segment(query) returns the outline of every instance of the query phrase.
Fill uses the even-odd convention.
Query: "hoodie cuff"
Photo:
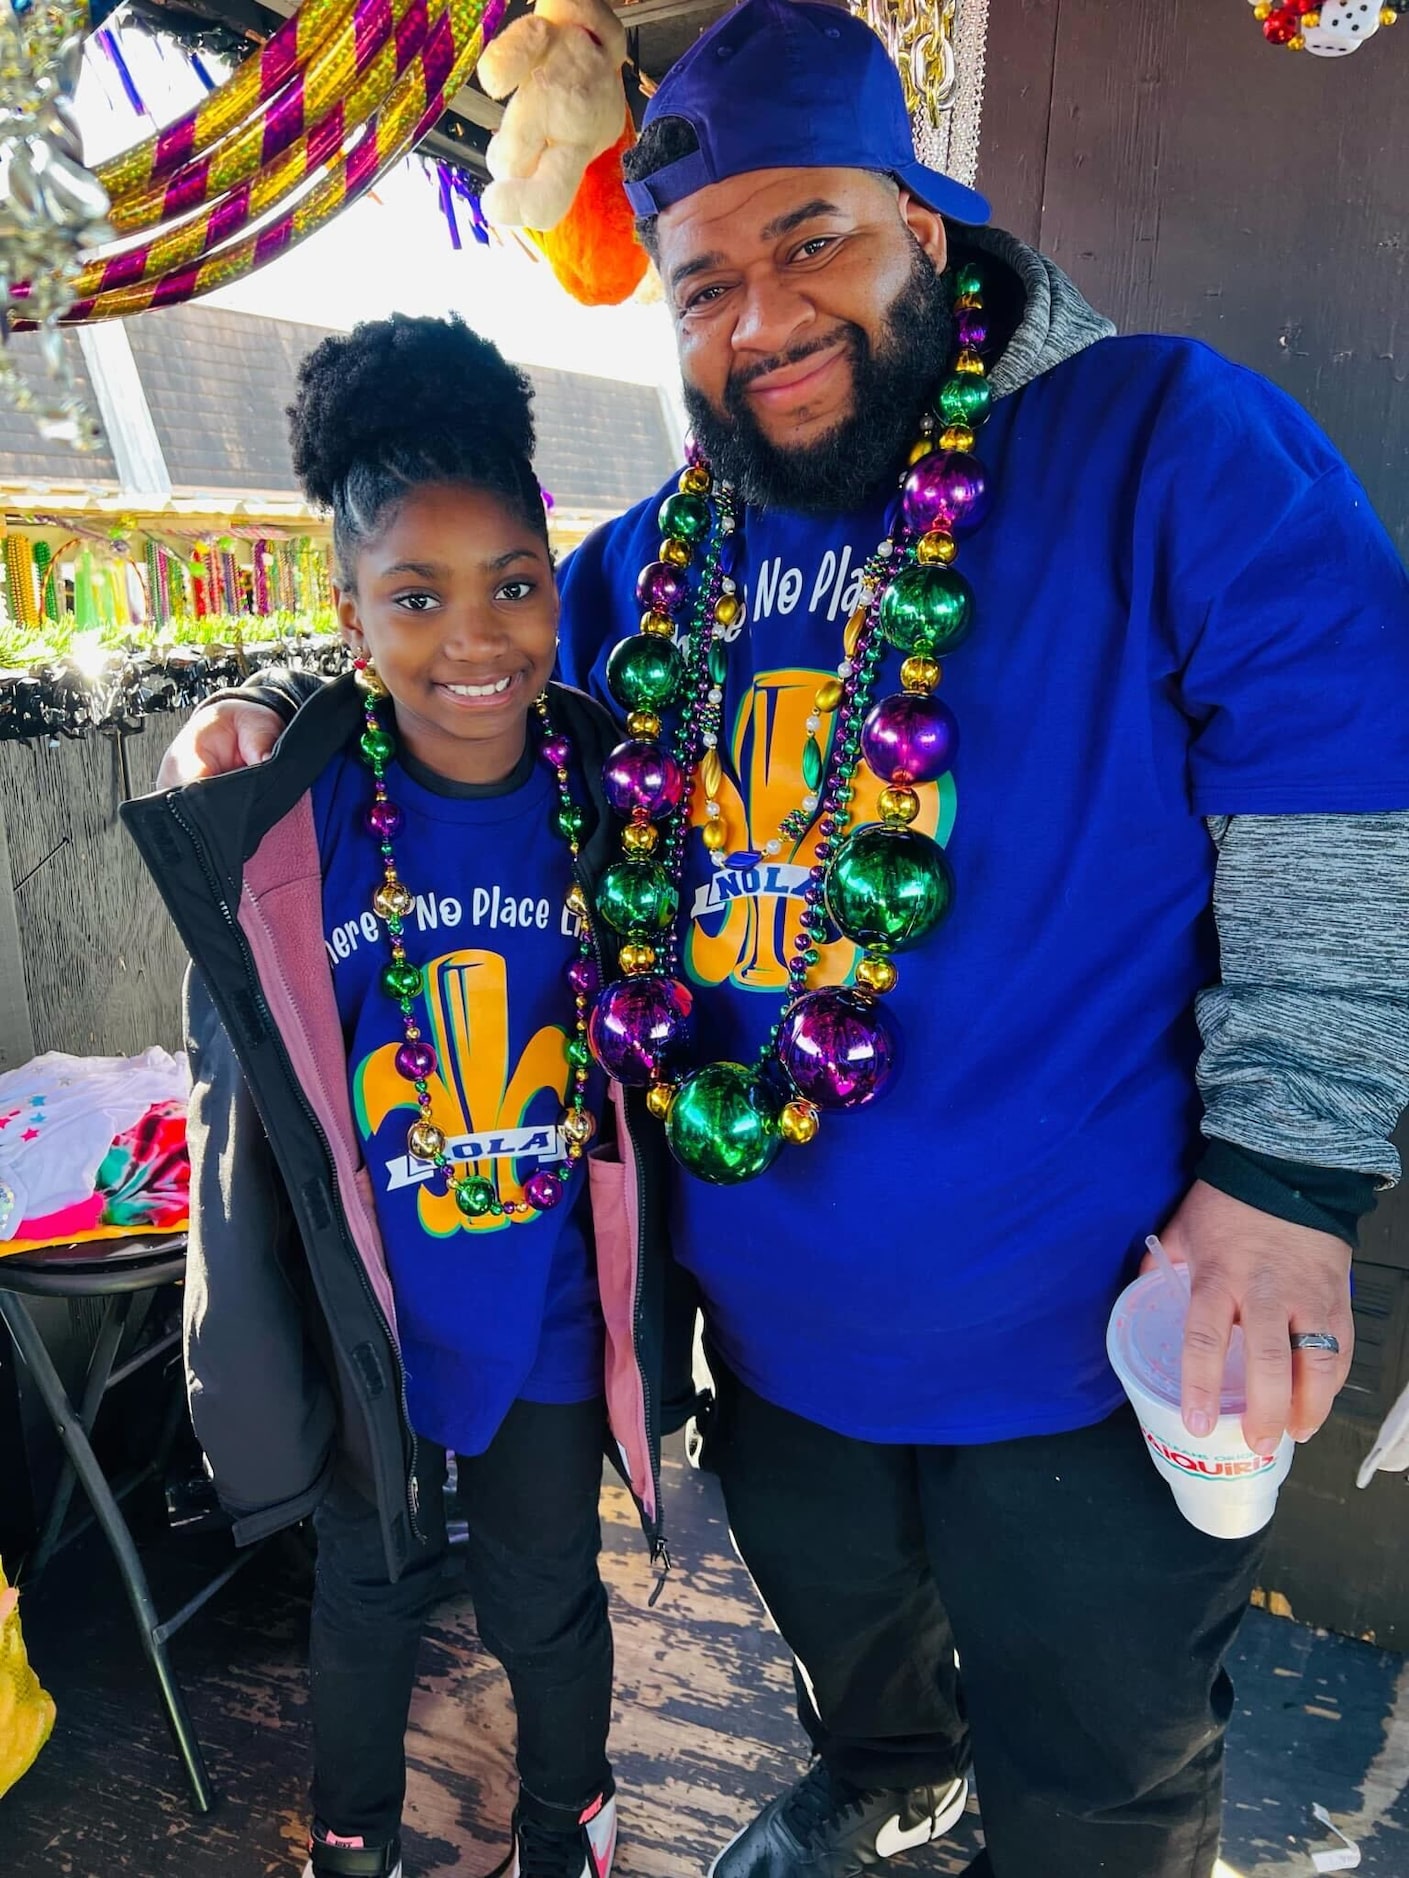
[[[1358,1245],[1358,1223],[1375,1205],[1379,1185],[1374,1175],[1354,1170],[1319,1167],[1261,1153],[1218,1138],[1208,1140],[1195,1177],[1266,1214],[1337,1236],[1353,1249]]]

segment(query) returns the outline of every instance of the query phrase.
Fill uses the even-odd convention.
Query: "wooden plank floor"
[[[308,1738],[303,1672],[307,1610],[305,1571],[292,1546],[269,1547],[176,1642],[175,1655],[223,1800],[210,1821],[194,1819],[106,1553],[90,1538],[63,1557],[25,1609],[30,1651],[60,1705],[57,1734],[31,1773],[0,1804],[0,1869],[7,1878],[272,1878],[297,1872],[303,1833]],[[647,1608],[653,1582],[625,1495],[606,1493],[606,1565],[616,1634],[618,1710],[612,1746],[623,1806],[619,1878],[688,1878],[803,1765],[786,1652],[762,1620],[746,1578],[729,1548],[714,1483],[671,1459],[668,1478],[677,1569],[655,1611]],[[1391,1655],[1254,1612],[1240,1645],[1224,1878],[1269,1878],[1312,1870],[1307,1843],[1323,1843],[1309,1806],[1318,1799],[1361,1841],[1366,1878],[1402,1878],[1409,1869],[1409,1675]],[[511,1795],[511,1718],[503,1676],[478,1646],[466,1596],[452,1589],[427,1636],[408,1741],[407,1878],[480,1877],[501,1858]],[[165,1609],[179,1601],[224,1541],[165,1541],[155,1569]],[[982,1840],[973,1813],[945,1844],[889,1865],[896,1878],[962,1873]]]

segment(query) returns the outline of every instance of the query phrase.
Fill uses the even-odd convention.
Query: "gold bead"
[[[623,847],[630,855],[647,855],[655,851],[658,840],[658,831],[652,823],[630,823],[624,828],[622,837]]]
[[[639,975],[652,971],[656,962],[656,949],[647,943],[629,941],[621,947],[619,957],[622,970],[628,975]]]
[[[646,634],[665,637],[673,637],[675,630],[674,622],[668,616],[648,610],[642,617],[639,629]]]
[[[784,1105],[779,1117],[779,1129],[785,1141],[795,1145],[805,1145],[814,1140],[818,1132],[820,1121],[817,1109],[811,1104],[801,1100],[797,1100]]]
[[[1320,26],[1321,17],[1319,12],[1313,11],[1302,16],[1301,25],[1306,29],[1314,29]]]
[[[868,607],[863,603],[857,607],[849,619],[844,633],[843,648],[848,659],[854,657],[862,633],[865,627],[868,616]]]
[[[692,552],[689,542],[676,537],[668,537],[661,541],[660,560],[669,565],[683,568],[689,564]]]
[[[911,655],[904,660],[900,669],[900,680],[905,691],[923,695],[931,692],[941,683],[942,671],[940,663],[936,660],[918,655]]]
[[[920,438],[911,447],[907,461],[912,466],[920,461],[933,452],[934,444],[930,438]]]
[[[580,883],[574,882],[570,887],[565,897],[565,905],[567,910],[580,918],[585,916],[588,911],[588,904],[587,897]]]
[[[1260,21],[1265,21],[1270,15],[1273,10],[1271,0],[1259,0],[1254,9],[1254,17]]]
[[[711,748],[705,751],[700,763],[700,778],[707,796],[711,798],[716,798],[722,785],[723,776],[722,765],[717,749]]]
[[[867,954],[861,959],[856,968],[856,980],[864,988],[882,996],[893,989],[898,979],[898,970],[890,959],[882,955]]]
[[[676,1092],[672,1085],[665,1084],[654,1084],[647,1089],[646,1104],[651,1115],[659,1120],[666,1120]]]
[[[924,565],[947,565],[955,560],[958,550],[956,540],[946,532],[935,530],[922,535],[916,545],[916,559]]]
[[[976,351],[966,348],[959,353],[954,366],[955,372],[968,375],[983,376],[984,366],[981,357]]]
[[[564,1113],[560,1122],[560,1129],[567,1140],[578,1145],[584,1145],[592,1139],[596,1132],[597,1123],[594,1116],[586,1109],[569,1108]]]
[[[722,817],[706,821],[702,831],[703,843],[711,853],[721,852],[728,844],[728,832]]]
[[[940,448],[945,451],[967,453],[975,449],[975,432],[967,425],[954,425],[946,428],[940,435]]]
[[[429,1122],[418,1121],[409,1128],[407,1139],[408,1150],[414,1158],[425,1161],[432,1161],[445,1150],[445,1136],[441,1130]]]
[[[1380,11],[1378,18],[1381,26],[1392,26],[1397,23],[1400,16],[1392,6],[1385,6]],[[1303,16],[1303,25],[1308,27],[1312,23],[1309,16]]]
[[[815,710],[820,713],[829,714],[837,709],[844,695],[844,684],[839,678],[832,678],[825,681],[818,687],[814,701]]]
[[[659,737],[661,730],[661,720],[655,713],[643,711],[632,711],[627,718],[627,727],[632,737],[639,740],[653,741]]]
[[[372,697],[383,698],[389,695],[388,690],[372,662],[368,660],[363,664],[354,668],[355,681],[359,688]]]
[[[702,465],[694,465],[685,470],[679,480],[679,489],[685,494],[702,495],[709,493],[712,487],[712,477],[710,471]]]
[[[381,918],[406,917],[414,908],[414,896],[404,884],[397,880],[385,882],[374,891],[372,903],[374,912]]]
[[[736,594],[725,594],[720,597],[714,608],[714,618],[717,623],[727,628],[732,627],[742,619],[743,611],[742,603]]]
[[[1295,52],[1305,49],[1306,42],[1304,37],[1301,33],[1297,33],[1286,42],[1288,50]]]
[[[917,794],[912,788],[888,786],[880,792],[878,804],[883,821],[892,824],[907,824],[916,819],[921,805]]]
[[[971,293],[956,295],[953,304],[955,311],[969,311],[978,310],[981,305],[981,300],[979,295]]]

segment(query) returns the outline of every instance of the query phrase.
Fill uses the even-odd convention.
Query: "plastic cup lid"
[[[1182,1286],[1171,1286],[1160,1272],[1150,1272],[1135,1282],[1119,1300],[1113,1332],[1130,1376],[1153,1395],[1177,1407],[1181,1401],[1182,1345],[1189,1296]],[[1221,1414],[1242,1414],[1247,1406],[1244,1340],[1240,1329],[1235,1326],[1226,1362],[1220,1404]]]

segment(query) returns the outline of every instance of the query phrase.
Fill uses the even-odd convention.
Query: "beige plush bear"
[[[605,0],[538,0],[533,14],[510,23],[484,50],[477,69],[480,83],[496,100],[514,94],[487,151],[487,166],[495,179],[483,194],[484,211],[491,224],[550,230],[568,213],[588,165],[619,141],[627,112],[621,70],[627,56],[626,32]]]

